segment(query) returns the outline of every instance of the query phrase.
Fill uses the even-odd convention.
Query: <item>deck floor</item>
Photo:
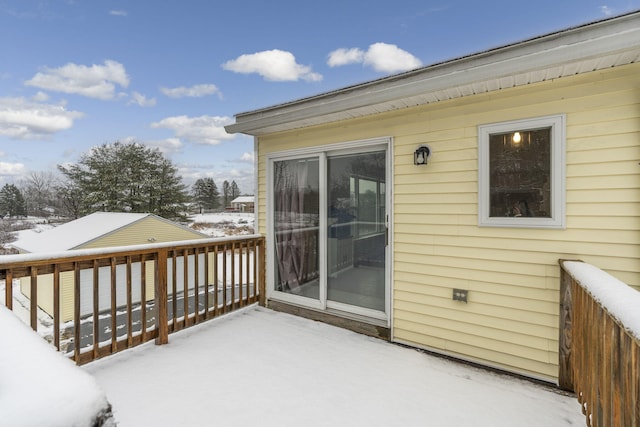
[[[530,382],[457,363],[332,326],[259,307],[254,306],[169,336],[169,344],[160,347],[149,343],[84,366],[85,370],[93,375],[107,393],[120,427],[147,425],[152,426],[351,426],[583,426],[585,422],[576,399]]]

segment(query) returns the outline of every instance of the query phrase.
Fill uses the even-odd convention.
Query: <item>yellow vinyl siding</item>
[[[640,290],[640,173],[640,63],[626,66],[372,116],[259,137],[258,195],[259,231],[266,231],[266,154],[273,152],[385,136],[393,136],[393,336],[394,340],[550,380],[557,378],[559,293],[559,258],[581,259],[599,267]],[[478,227],[478,125],[544,116],[566,113],[566,230]],[[413,166],[413,152],[419,144],[429,144],[433,152],[427,166]],[[468,304],[452,301],[452,288],[469,289]]]
[[[146,217],[120,229],[107,234],[87,243],[80,245],[77,249],[97,248],[143,244],[147,244],[153,242],[164,242],[185,240],[202,239],[203,235],[194,231],[178,226],[155,217]]]
[[[53,274],[45,274],[43,275],[38,275],[37,280],[37,305],[43,310],[48,313],[53,313]],[[24,277],[19,279],[21,293],[26,296],[30,301],[31,297],[31,277]]]
[[[73,319],[74,302],[73,281],[73,272],[62,272],[60,275],[60,319],[62,323]],[[53,300],[53,274],[46,274],[37,276],[38,284],[38,288],[37,303],[40,308],[48,314],[53,317],[54,313]],[[27,298],[31,299],[31,292],[30,288],[31,282],[31,277],[25,277],[20,279],[20,285],[21,291]]]
[[[69,271],[60,273],[60,287],[61,291],[60,300],[61,322],[65,322],[73,320],[74,318],[75,290],[74,292],[75,273],[72,271]]]

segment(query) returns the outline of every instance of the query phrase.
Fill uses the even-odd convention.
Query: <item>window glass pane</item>
[[[386,174],[386,153],[382,151],[366,153],[332,156],[328,158],[327,183],[328,210],[327,225],[327,297],[329,301],[380,311],[385,311],[385,279],[386,245],[384,199],[384,182]]]
[[[273,170],[274,174],[274,213],[275,249],[277,268],[275,268],[275,290],[312,298],[319,299],[319,164],[318,158],[280,161],[274,162]]]
[[[551,202],[551,127],[541,129],[495,134],[489,135],[490,199],[489,217],[526,217],[551,218],[552,209]]]
[[[379,200],[376,181],[360,178],[358,188],[359,192],[358,197],[358,214],[359,234],[364,235],[374,233],[378,230],[376,218],[378,213],[377,205]]]

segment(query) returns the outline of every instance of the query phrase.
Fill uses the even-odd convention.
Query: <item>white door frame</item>
[[[392,220],[393,209],[392,184],[392,137],[381,137],[371,139],[339,143],[270,153],[266,155],[266,177],[267,191],[266,217],[267,233],[266,237],[267,249],[266,287],[268,299],[279,301],[322,311],[335,312],[342,312],[384,323],[387,327],[391,327],[392,309],[392,262],[393,250],[392,243],[393,239]],[[385,312],[335,302],[327,301],[327,261],[326,257],[327,233],[327,185],[326,169],[328,156],[371,152],[385,150],[386,156],[385,173],[386,177],[385,186],[386,221],[388,241],[385,251]],[[273,207],[274,200],[273,189],[273,164],[278,161],[298,159],[316,157],[319,161],[319,191],[320,195],[319,206],[320,211],[319,226],[319,250],[320,290],[318,300],[275,290],[274,282],[276,263],[274,247],[275,243]]]

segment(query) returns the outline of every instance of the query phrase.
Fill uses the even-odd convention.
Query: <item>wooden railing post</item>
[[[570,275],[566,272],[563,266],[563,260],[560,260],[560,291],[559,348],[559,365],[558,382],[561,389],[574,392],[573,369],[572,340],[573,311],[572,280]]]
[[[74,354],[73,358],[76,364],[80,365],[80,342],[81,336],[80,329],[81,325],[80,318],[80,280],[81,282],[80,266],[79,262],[74,262],[74,313],[73,320],[74,340],[73,338],[74,346]]]
[[[256,263],[259,267],[259,305],[265,307],[266,305],[266,242],[263,236],[259,243],[256,247],[258,258]]]
[[[30,292],[30,324],[33,330],[37,332],[38,328],[38,315],[37,317],[38,303],[37,295],[38,287],[38,282],[37,267],[31,267]]]
[[[163,248],[158,250],[156,258],[155,267],[155,308],[156,312],[155,325],[158,335],[155,341],[156,345],[168,344],[168,321],[167,304],[168,300],[167,289],[167,266],[168,250]]]
[[[53,314],[54,326],[54,344],[57,350],[60,350],[60,325],[61,321],[60,308],[60,267],[57,263],[54,267],[53,284],[53,308],[54,316]]]
[[[11,270],[5,270],[5,305],[9,310],[13,310],[13,274]]]

